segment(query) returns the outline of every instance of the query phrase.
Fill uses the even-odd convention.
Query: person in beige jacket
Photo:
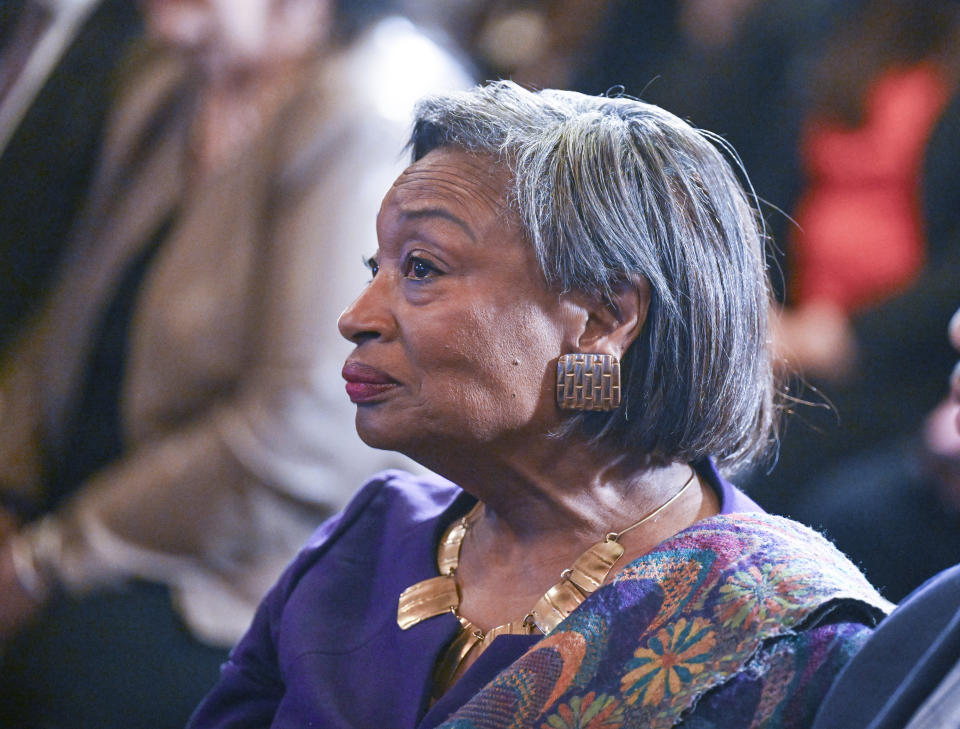
[[[121,584],[132,615],[170,614],[214,666],[245,628],[259,599],[319,521],[339,507],[368,474],[399,462],[360,443],[338,372],[348,345],[338,340],[335,320],[366,280],[360,260],[375,249],[374,221],[381,193],[403,165],[399,154],[414,99],[430,90],[469,82],[454,60],[404,20],[382,19],[347,41],[341,34],[344,25],[325,0],[206,0],[202,3],[150,0],[143,5],[156,43],[135,58],[114,108],[99,174],[51,298],[0,366],[0,488],[7,504],[26,505],[36,518],[9,532],[0,550],[0,636],[6,638],[0,668],[6,702],[19,681],[31,682],[31,711],[42,714],[67,691],[41,666],[96,682],[108,681],[104,650],[128,650],[109,628],[82,624],[101,639],[57,644],[48,623],[66,619]],[[155,703],[191,706],[216,676],[211,674],[190,697],[179,687],[163,694],[153,678],[124,674],[125,691],[109,691],[126,727],[139,725],[130,711],[141,712],[148,726],[164,725],[132,686],[147,683]],[[171,641],[154,623],[141,626],[142,652],[160,662]],[[55,708],[80,727],[87,707]],[[149,610],[138,603],[138,590],[151,590]],[[102,726],[108,703],[89,724]],[[56,659],[69,649],[69,668]],[[99,659],[77,658],[89,648]]]

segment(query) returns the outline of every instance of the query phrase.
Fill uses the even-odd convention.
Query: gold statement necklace
[[[696,472],[691,468],[691,475],[679,490],[668,500],[623,530],[606,534],[603,540],[590,547],[567,569],[561,573],[560,580],[545,593],[522,619],[502,624],[484,632],[458,612],[461,600],[460,586],[456,574],[459,565],[461,548],[466,534],[480,515],[483,506],[479,502],[464,516],[449,527],[440,542],[437,557],[439,576],[420,581],[404,590],[399,599],[397,621],[400,628],[406,630],[426,619],[450,612],[460,621],[461,630],[439,661],[434,678],[435,696],[441,695],[450,685],[459,668],[468,655],[478,656],[500,635],[548,634],[586,599],[601,586],[625,550],[619,541],[623,535],[656,517],[682,496],[695,480]]]

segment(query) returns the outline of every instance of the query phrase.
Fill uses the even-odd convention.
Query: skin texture
[[[365,360],[399,382],[375,401],[358,407],[357,426],[362,438],[373,446],[415,453],[420,459],[432,460],[437,440],[460,439],[460,448],[505,448],[525,431],[542,432],[559,422],[547,396],[552,390],[548,365],[570,342],[580,312],[566,300],[549,291],[536,272],[532,249],[520,243],[520,231],[500,200],[507,180],[484,159],[458,153],[453,161],[439,154],[426,164],[412,166],[396,183],[384,201],[377,225],[381,248],[371,264],[376,272],[367,290],[342,316],[339,327],[346,337],[362,345],[376,342],[377,357]]]
[[[625,282],[611,303],[576,292],[563,293],[549,289],[513,214],[505,204],[509,172],[489,157],[441,147],[408,168],[386,195],[378,220],[379,249],[372,261],[373,278],[363,293],[341,316],[340,332],[357,346],[344,368],[349,390],[359,402],[356,423],[361,437],[372,446],[399,450],[455,482],[485,503],[482,515],[464,539],[458,576],[462,592],[461,613],[485,629],[522,617],[573,560],[612,529],[623,528],[671,498],[692,474],[686,463],[645,472],[623,453],[609,452],[579,436],[551,436],[566,415],[555,405],[555,359],[567,352],[605,352],[620,357],[642,330],[650,297],[644,280]],[[719,509],[711,488],[691,488],[657,519],[624,536],[624,563],[697,520]],[[376,371],[379,382],[370,388],[350,383],[351,373]]]

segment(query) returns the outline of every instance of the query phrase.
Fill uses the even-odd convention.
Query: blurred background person
[[[788,291],[776,342],[785,359],[806,377],[809,387],[798,381],[794,391],[797,398],[832,402],[834,409],[797,408],[798,416],[784,434],[779,463],[768,479],[757,481],[775,508],[789,512],[802,498],[811,476],[810,457],[813,452],[824,467],[891,437],[915,432],[943,393],[940,372],[948,368],[952,355],[942,336],[942,323],[950,317],[960,283],[956,275],[957,239],[944,231],[943,216],[956,216],[956,197],[944,183],[956,176],[956,166],[946,176],[936,168],[944,161],[927,155],[930,183],[924,177],[925,152],[960,76],[960,4],[949,0],[919,4],[896,0],[871,0],[827,37],[822,52],[811,61],[808,76],[810,102],[802,123],[798,149],[804,174],[793,214],[797,222],[787,239]]]
[[[141,19],[131,0],[4,0],[0,5],[0,350],[8,344],[17,326],[40,297],[63,249],[64,240],[85,196],[99,149],[108,102],[120,61],[134,39],[142,33]]]
[[[883,402],[867,403],[875,417],[885,418],[878,424],[855,422],[848,426],[862,431],[871,428],[893,430],[893,435],[871,441],[812,477],[807,488],[794,499],[792,509],[796,517],[825,529],[841,549],[856,558],[867,574],[889,599],[899,600],[926,579],[960,560],[960,440],[952,424],[956,407],[940,403],[917,424],[911,409],[918,406],[904,399],[919,391],[922,403],[943,392],[943,378],[935,375],[943,357],[948,356],[935,340],[960,289],[960,130],[960,94],[945,109],[930,139],[923,168],[926,233],[932,259],[905,292],[852,321],[861,370],[868,375],[887,367],[891,374],[856,388]],[[841,426],[848,420],[840,410]],[[903,419],[894,414],[902,407]],[[960,327],[951,328],[955,337]]]
[[[957,659],[960,642],[960,565],[953,565],[925,582],[908,596],[871,636],[841,673],[820,706],[814,729],[941,729],[960,726],[960,663]],[[940,431],[931,447],[943,451],[946,444],[955,460],[960,439],[960,365],[958,361],[950,379],[950,396],[931,419],[931,429]],[[960,352],[960,313],[958,309],[949,324],[949,337],[954,347]],[[956,463],[954,459],[953,469],[956,480]]]
[[[4,727],[182,727],[267,587],[321,519],[340,506],[367,474],[397,462],[362,445],[354,433],[338,375],[348,344],[337,340],[336,317],[364,281],[356,262],[375,247],[374,221],[382,191],[403,167],[398,152],[408,132],[413,101],[426,92],[469,82],[453,58],[406,21],[378,16],[378,6],[317,0],[146,0],[141,4],[151,41],[134,52],[113,105],[94,185],[71,237],[51,293],[0,362],[0,480],[8,523],[22,522],[0,546],[0,678]]]

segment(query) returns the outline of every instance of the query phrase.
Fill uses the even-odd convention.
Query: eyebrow
[[[402,213],[402,217],[406,220],[417,220],[427,218],[439,218],[447,220],[453,223],[462,229],[468,236],[472,242],[476,243],[477,239],[473,231],[466,222],[454,214],[443,208],[424,208],[422,209],[406,211]]]

